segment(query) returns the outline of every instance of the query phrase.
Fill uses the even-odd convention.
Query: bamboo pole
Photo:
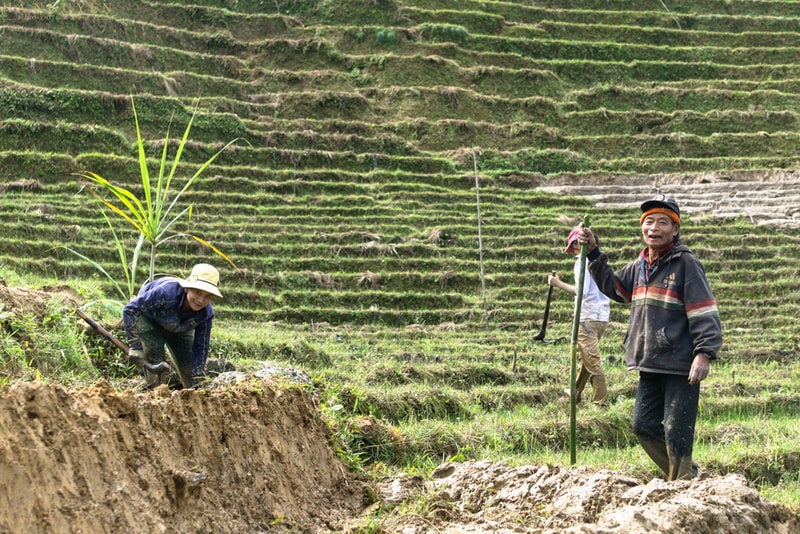
[[[576,293],[570,350],[570,452],[570,462],[572,466],[576,463],[576,392],[577,356],[577,340],[584,289],[587,249],[586,245],[582,243],[581,248],[578,282]],[[589,225],[589,215],[584,217],[581,226],[586,227]]]
[[[487,303],[486,294],[485,275],[483,255],[482,236],[481,222],[480,205],[479,180],[477,168],[477,161],[475,149],[473,147],[472,152],[476,192],[477,225],[479,249],[480,269],[480,275],[482,290],[484,321],[487,319]]]

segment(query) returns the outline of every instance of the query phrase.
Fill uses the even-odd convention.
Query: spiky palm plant
[[[145,243],[150,244],[149,269],[149,281],[155,277],[156,250],[162,244],[177,237],[188,236],[209,248],[235,268],[234,262],[211,243],[193,234],[170,232],[174,225],[185,216],[190,219],[193,211],[193,204],[180,208],[179,203],[182,196],[223,151],[242,138],[237,138],[229,142],[198,168],[177,193],[172,197],[173,184],[197,109],[193,112],[170,166],[167,161],[170,136],[168,128],[161,156],[157,179],[152,180],[149,170],[135,105],[131,94],[131,102],[135,122],[141,183],[144,198],[140,198],[128,189],[115,184],[96,173],[89,171],[82,171],[76,174],[100,186],[114,197],[109,200],[89,186],[90,193],[110,210],[132,225],[138,233],[138,241],[130,264],[123,244],[105,213],[102,214],[111,228],[117,250],[125,275],[127,287],[123,290],[117,281],[104,270],[100,264],[76,252],[72,251],[95,265],[111,280],[126,300],[134,295],[136,290],[136,270],[141,250]]]

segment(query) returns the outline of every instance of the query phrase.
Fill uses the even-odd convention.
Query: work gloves
[[[135,364],[140,370],[143,366],[147,370],[154,373],[161,374],[165,373],[170,370],[170,365],[166,362],[151,363],[146,361],[143,350],[135,349],[129,349],[128,356],[130,363]]]

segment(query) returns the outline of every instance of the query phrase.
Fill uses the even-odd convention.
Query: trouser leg
[[[591,377],[591,374],[587,371],[583,365],[581,365],[578,375],[576,379],[576,395],[575,399],[576,403],[580,403],[582,398],[582,393],[588,381]]]
[[[605,376],[601,374],[599,375],[595,375],[591,377],[591,381],[593,393],[593,403],[600,406],[608,406],[608,395]]]
[[[592,385],[593,395],[593,402],[598,405],[604,406],[608,405],[606,381],[600,355],[599,341],[606,329],[608,323],[600,321],[581,321],[577,339],[581,361],[581,376],[586,373],[584,384],[588,381]]]
[[[166,337],[166,342],[176,366],[181,383],[184,388],[189,388],[193,386],[192,365],[192,351],[194,340],[194,331],[188,331],[186,332],[168,333]]]
[[[138,326],[139,334],[143,347],[145,362],[153,366],[165,360],[165,341],[164,330],[152,321],[145,317],[140,316],[138,320]]]
[[[696,467],[692,460],[693,442],[699,396],[699,384],[689,385],[687,376],[669,375],[641,372],[632,422],[634,433],[645,451],[664,473],[667,480],[674,480],[692,478],[696,473]]]
[[[145,317],[140,316],[138,320],[138,327],[140,339],[142,343],[144,355],[143,369],[146,383],[145,387],[150,389],[167,382],[170,367],[165,361],[165,331],[155,323]]]
[[[672,376],[666,379],[665,396],[665,411],[664,422],[667,451],[670,458],[670,469],[668,480],[690,479],[696,475],[696,467],[692,460],[695,428],[698,409],[700,384],[689,385],[687,376]]]

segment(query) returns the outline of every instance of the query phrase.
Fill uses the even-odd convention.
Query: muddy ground
[[[800,533],[800,519],[782,507],[766,501],[740,475],[703,476],[688,482],[642,481],[605,470],[534,465],[513,468],[500,463],[473,461],[440,465],[429,481],[411,477],[399,477],[371,485],[346,470],[329,444],[310,392],[302,387],[286,387],[264,377],[257,382],[219,384],[204,391],[170,391],[165,385],[150,393],[116,392],[104,381],[79,391],[39,382],[18,383],[2,390],[0,406],[0,533],[335,532],[368,532],[366,516],[380,507],[383,532],[422,533],[536,532],[607,533],[684,532],[701,533]],[[425,513],[392,513],[400,504],[424,494]]]
[[[104,381],[78,391],[36,381],[10,385],[0,391],[0,533],[339,532],[376,532],[375,523],[364,518],[380,510],[382,532],[423,533],[533,532],[606,533],[800,533],[800,518],[781,506],[766,501],[739,475],[715,476],[705,473],[693,481],[668,483],[658,480],[638,480],[610,471],[535,465],[513,468],[501,463],[474,462],[441,465],[429,480],[404,476],[371,484],[347,470],[330,445],[309,385],[280,381],[268,374],[215,382],[203,391],[175,391],[163,386],[153,392],[117,391]],[[660,179],[662,193],[669,187],[699,204],[705,191],[717,192],[705,209],[715,204],[724,215],[743,213],[766,224],[780,214],[783,225],[796,225],[795,176],[789,172],[778,179],[792,186],[779,205],[762,211],[741,196],[767,194],[773,183],[755,176],[713,177],[692,187]],[[42,318],[52,295],[60,295],[72,310],[78,298],[66,287],[32,291],[0,285],[0,303],[5,311]],[[624,204],[623,198],[650,198],[654,180],[603,185],[606,197],[566,178],[547,187],[554,189],[575,188],[607,205]],[[404,502],[422,496],[425,511],[401,510]]]

